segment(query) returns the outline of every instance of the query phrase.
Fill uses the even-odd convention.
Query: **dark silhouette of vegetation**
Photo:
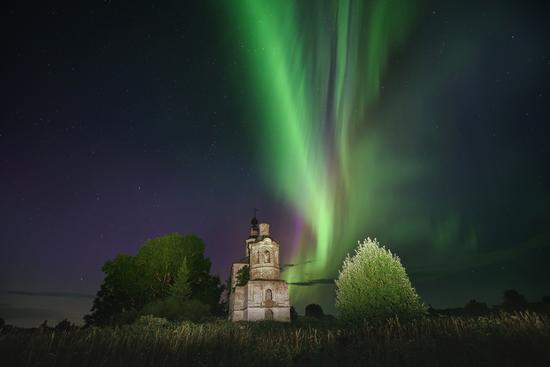
[[[410,322],[394,319],[374,323],[334,324],[320,322],[303,325],[272,323],[233,323],[226,321],[211,322],[199,325],[189,322],[171,323],[164,319],[148,316],[138,319],[136,323],[115,328],[90,328],[70,331],[61,335],[54,330],[39,333],[35,330],[3,332],[0,338],[0,358],[3,366],[104,366],[160,367],[177,366],[388,366],[545,366],[550,365],[550,316],[528,313],[501,313],[484,317],[441,317],[418,319]]]
[[[316,304],[310,304],[305,307],[305,315],[306,317],[310,317],[318,319],[322,319],[324,317],[324,313],[320,305]]]
[[[465,305],[464,310],[465,314],[466,314],[470,316],[480,316],[485,315],[489,313],[489,309],[486,303],[479,302],[473,299],[472,299]]]
[[[45,320],[39,325],[38,329],[39,331],[44,332],[48,331],[50,329],[47,323],[47,320]]]
[[[502,308],[507,311],[514,311],[521,310],[525,309],[528,303],[525,297],[516,291],[517,290],[510,289],[505,291],[503,297]]]
[[[542,297],[541,302],[530,302],[522,295],[517,291],[512,289],[504,291],[501,304],[490,307],[485,303],[474,300],[470,300],[463,308],[435,309],[430,306],[429,310],[429,314],[433,316],[466,316],[470,317],[481,316],[503,312],[507,312],[526,311],[535,312],[539,314],[550,314],[550,299],[546,296]]]
[[[4,327],[5,326],[5,322],[3,318],[0,318],[0,328]]]
[[[60,321],[54,328],[55,331],[61,331],[59,332],[67,331],[72,330],[70,329],[76,328],[73,324],[66,319]]]
[[[204,256],[204,242],[199,238],[192,235],[183,236],[179,234],[171,234],[146,241],[135,256],[119,255],[112,260],[107,261],[102,269],[105,274],[105,279],[96,297],[90,314],[85,316],[86,325],[105,325],[132,322],[147,304],[151,309],[162,308],[158,303],[162,300],[172,297],[180,302],[192,299],[200,302],[208,307],[213,314],[221,314],[219,302],[220,295],[223,289],[218,277],[210,276],[211,261]],[[165,301],[169,304],[174,305],[169,301]]]
[[[250,274],[249,267],[250,266],[246,265],[240,269],[239,270],[236,275],[236,286],[243,286],[247,284],[249,280]]]
[[[290,319],[291,323],[295,323],[298,319],[298,314],[294,306],[291,306],[290,309]]]

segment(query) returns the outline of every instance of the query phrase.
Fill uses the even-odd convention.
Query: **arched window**
[[[264,262],[266,263],[270,263],[271,261],[271,259],[270,252],[266,250],[264,254]]]
[[[270,309],[266,309],[265,312],[265,320],[273,320],[273,311]]]
[[[272,299],[272,291],[271,289],[267,289],[265,293],[265,300],[267,301],[271,301]]]

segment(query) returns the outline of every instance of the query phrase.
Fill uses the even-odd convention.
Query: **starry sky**
[[[273,237],[281,243],[283,274],[291,284],[291,296],[301,313],[305,304],[315,302],[334,313],[332,281],[345,254],[353,251],[356,241],[371,235],[398,253],[422,299],[436,307],[460,306],[473,298],[496,305],[504,289],[516,288],[533,302],[550,293],[550,101],[550,8],[540,2],[478,1],[419,1],[405,10],[399,1],[384,8],[376,0],[358,8],[361,2],[276,2],[162,1],[95,1],[7,4],[0,25],[3,41],[0,131],[0,316],[14,324],[32,326],[44,320],[79,319],[89,308],[103,277],[100,266],[118,253],[135,254],[144,240],[172,232],[193,233],[204,239],[214,272],[226,279],[231,261],[242,257],[253,207],[259,208],[258,218],[271,224]]]

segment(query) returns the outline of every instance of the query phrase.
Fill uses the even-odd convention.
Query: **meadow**
[[[53,330],[3,328],[0,334],[0,360],[3,366],[298,366],[306,365],[317,366],[347,365],[370,366],[535,366],[550,365],[550,316],[527,312],[521,313],[504,313],[483,317],[433,317],[407,322],[394,319],[382,323],[346,325],[337,321],[323,322],[300,322],[293,325],[267,322],[255,323],[232,323],[222,320],[199,324],[187,322],[171,323],[163,319],[146,317],[131,325],[102,328],[73,328],[65,331]]]

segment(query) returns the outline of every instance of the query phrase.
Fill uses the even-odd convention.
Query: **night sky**
[[[386,8],[378,37],[369,37],[369,6],[365,6],[363,19],[332,17],[335,2],[288,2],[287,6],[248,6],[251,2],[193,1],[113,1],[43,2],[5,5],[0,26],[3,41],[0,127],[0,316],[13,324],[32,326],[44,320],[79,319],[87,312],[103,278],[101,264],[120,253],[135,254],[144,240],[172,232],[193,233],[204,239],[214,272],[226,280],[231,262],[242,257],[253,207],[259,208],[258,218],[271,224],[272,236],[280,242],[286,277],[301,314],[306,303],[320,302],[327,312],[334,312],[332,281],[346,253],[352,252],[357,239],[376,237],[399,255],[422,299],[435,307],[463,306],[471,298],[496,305],[504,289],[515,288],[534,302],[550,291],[550,7],[542,2],[479,1],[418,2],[413,17],[391,16],[393,7]],[[335,46],[338,32],[349,34],[358,29],[357,59],[350,40],[345,51]],[[347,58],[343,89],[339,90],[337,59]],[[342,115],[348,117],[351,132],[338,141]],[[369,41],[389,44],[372,51]],[[279,76],[289,77],[287,85],[277,84]],[[317,265],[306,271],[295,270],[312,263]],[[373,72],[368,62],[383,65]]]

